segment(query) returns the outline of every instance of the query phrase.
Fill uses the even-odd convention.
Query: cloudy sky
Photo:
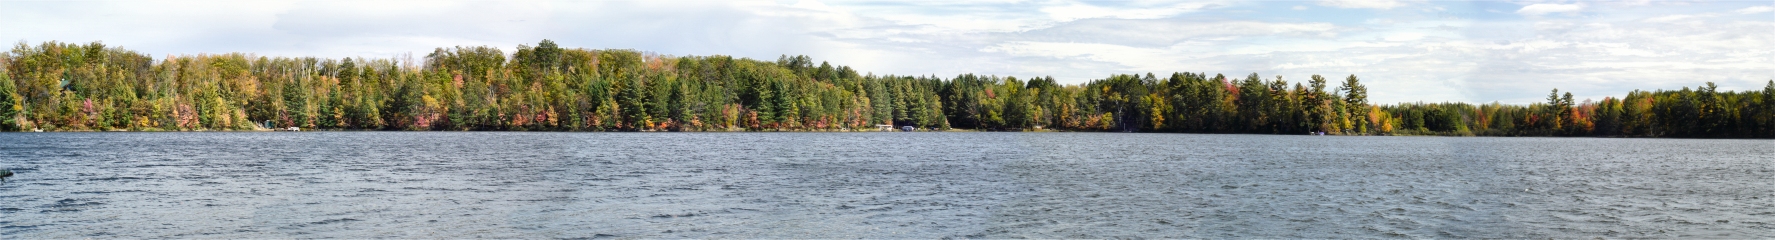
[[[1338,79],[1354,73],[1369,86],[1372,102],[1445,101],[1524,103],[1541,101],[1552,88],[1570,91],[1581,98],[1620,96],[1633,89],[1674,89],[1713,81],[1724,90],[1760,89],[1775,76],[1775,4],[1768,1],[1422,1],[1400,0],[1244,1],[828,1],[806,0],[766,1],[24,1],[0,0],[0,40],[23,41],[101,42],[158,56],[204,53],[243,52],[262,55],[385,58],[407,53],[420,56],[438,47],[487,44],[508,50],[546,38],[573,48],[629,48],[673,55],[724,55],[772,60],[783,54],[803,55],[877,74],[952,76],[967,73],[1022,77],[1053,76],[1066,83],[1080,83],[1118,73],[1206,72],[1242,76],[1253,73],[1298,83],[1316,73]]]

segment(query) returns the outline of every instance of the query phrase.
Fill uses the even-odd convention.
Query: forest
[[[1080,84],[1058,84],[1053,77],[876,75],[799,56],[783,56],[773,61],[723,56],[668,56],[634,50],[563,48],[545,39],[534,46],[520,45],[511,54],[490,46],[439,48],[415,61],[412,56],[383,59],[350,58],[338,59],[271,57],[240,53],[169,56],[162,59],[96,42],[84,44],[48,42],[32,45],[21,42],[0,58],[0,131],[223,131],[297,127],[307,130],[571,131],[875,131],[877,125],[912,126],[922,130],[1151,132],[1368,135],[1570,136],[1720,138],[1775,138],[1775,80],[1758,91],[1720,91],[1710,82],[1677,90],[1633,91],[1620,98],[1575,101],[1570,92],[1550,91],[1546,102],[1523,105],[1458,103],[1371,104],[1359,77],[1318,77],[1292,83],[1280,78],[1181,72],[1166,75],[1118,74]]]

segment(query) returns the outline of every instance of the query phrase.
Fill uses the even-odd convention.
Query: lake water
[[[0,238],[941,238],[1100,238],[1123,237],[1170,238],[1773,238],[1775,228],[1775,140],[1380,137],[1092,133],[526,133],[490,132],[250,132],[240,133],[0,133],[0,166],[17,172],[0,189]]]

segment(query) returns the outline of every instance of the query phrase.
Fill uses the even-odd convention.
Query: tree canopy
[[[419,60],[350,58],[340,59],[270,57],[239,53],[172,56],[162,59],[100,43],[20,43],[0,59],[0,130],[104,131],[109,130],[246,130],[271,127],[379,130],[625,131],[783,131],[869,129],[878,124],[935,129],[956,128],[1001,131],[1048,129],[1086,131],[1302,134],[1313,132],[1358,135],[1395,134],[1529,136],[1622,136],[1772,138],[1775,130],[1775,80],[1760,91],[1720,92],[1712,82],[1692,89],[1629,92],[1626,97],[1574,102],[1571,93],[1554,90],[1547,102],[1527,105],[1448,103],[1371,104],[1360,78],[1350,74],[1334,89],[1325,77],[1314,75],[1304,85],[1253,73],[1241,79],[1202,73],[1118,74],[1080,84],[1060,85],[1053,77],[1018,77],[963,74],[952,77],[872,74],[802,56],[782,56],[774,62],[726,56],[670,56],[634,50],[563,48],[547,39],[532,46],[522,45],[509,54],[491,46],[440,47]]]

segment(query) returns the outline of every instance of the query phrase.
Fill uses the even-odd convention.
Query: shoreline
[[[1340,134],[1314,135],[1304,134],[1227,133],[1175,132],[1138,132],[1054,130],[1050,129],[1017,131],[1002,131],[967,129],[950,129],[934,131],[924,130],[910,132],[898,131],[876,131],[866,130],[860,131],[838,130],[799,130],[777,129],[750,130],[746,129],[726,130],[706,130],[676,131],[658,130],[636,131],[611,130],[607,131],[561,131],[539,130],[378,130],[353,129],[323,129],[319,130],[301,130],[296,132],[461,132],[509,132],[513,133],[524,132],[547,133],[1120,133],[1143,134],[1184,134],[1300,136],[1337,137],[1487,137],[1510,138],[1598,138],[1621,139],[1744,139],[1748,140],[1765,138],[1736,138],[1716,137],[1708,138],[1686,137],[1658,137],[1615,135],[1599,136],[1550,136],[1528,135],[1422,134],[1402,134],[1398,133],[1366,135]],[[191,133],[204,132],[293,132],[289,131],[258,128],[249,130],[219,130],[207,129],[174,131],[156,130],[47,130],[40,132],[21,131],[13,132],[0,132],[0,134],[11,133],[152,133],[185,132]]]

